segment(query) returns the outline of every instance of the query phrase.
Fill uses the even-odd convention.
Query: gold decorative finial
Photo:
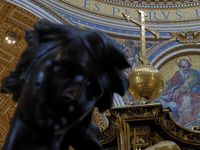
[[[147,52],[146,48],[146,44],[145,31],[146,30],[152,34],[155,35],[156,39],[160,38],[160,35],[158,31],[154,31],[149,28],[145,26],[145,17],[148,15],[141,10],[137,10],[140,15],[140,23],[138,20],[134,19],[127,13],[123,13],[123,15],[127,20],[132,22],[138,26],[140,27],[140,44],[141,50],[139,59],[142,65],[141,65],[137,67],[132,70],[128,77],[130,82],[129,88],[128,90],[129,94],[133,97],[133,99],[137,101],[141,101],[142,102],[137,104],[139,104],[144,103],[143,99],[145,99],[145,103],[147,103],[155,101],[161,95],[164,85],[164,80],[162,76],[156,68],[150,65],[149,61],[147,59],[146,52]]]
[[[140,45],[141,49],[141,54],[139,59],[142,64],[145,65],[149,65],[149,61],[147,60],[146,51],[146,43],[145,30],[146,30],[152,34],[156,37],[156,39],[160,38],[160,33],[158,31],[154,31],[151,29],[147,27],[146,28],[145,21],[145,17],[147,17],[147,14],[141,10],[137,10],[140,15],[140,22],[137,20],[133,18],[127,13],[122,13],[124,17],[125,17],[127,21],[131,21],[132,22],[138,26],[140,27],[140,40],[141,38],[140,42],[141,41]]]

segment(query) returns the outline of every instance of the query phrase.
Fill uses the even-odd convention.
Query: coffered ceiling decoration
[[[64,23],[62,24],[71,23],[68,20],[61,15],[55,11],[54,10],[54,9],[45,4],[46,2],[47,1],[42,2],[39,0],[4,0],[13,4],[14,4],[20,8],[22,8],[26,10],[31,13],[40,18],[45,18],[53,22],[58,23]]]
[[[24,38],[25,30],[28,29],[33,29],[34,22],[38,21],[40,19],[31,13],[17,6],[7,2],[3,1],[1,2],[0,3],[0,81],[6,76],[8,75],[10,71],[14,69],[16,64],[18,61],[21,54],[26,48],[26,43]],[[12,117],[14,113],[17,104],[12,101],[12,96],[8,94],[5,94],[1,93],[0,96],[0,146],[2,145],[5,139],[5,135],[6,135],[9,128],[10,120]]]

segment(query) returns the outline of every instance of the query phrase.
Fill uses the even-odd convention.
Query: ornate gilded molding
[[[166,110],[163,115],[163,116],[159,118],[158,122],[160,122],[160,124],[167,134],[171,137],[181,142],[182,142],[193,145],[200,146],[200,132],[194,130],[190,130],[183,127],[179,125],[172,119],[172,115],[169,112],[169,110]]]
[[[109,120],[109,127],[102,132],[103,133],[100,137],[100,141],[102,145],[103,145],[107,144],[111,142],[116,138],[117,134],[116,130],[117,130],[116,124],[114,118],[109,115],[107,116]]]
[[[160,9],[165,8],[182,8],[194,6],[198,6],[200,1],[198,0],[194,1],[196,0],[185,1],[175,0],[171,1],[161,0],[154,0],[156,1],[146,0],[135,1],[129,0],[96,0],[98,1],[105,2],[111,4],[125,6],[140,8],[162,8]]]
[[[200,41],[200,31],[195,32],[191,30],[189,30],[183,33],[177,32],[170,32],[173,37],[177,39],[175,40],[177,40],[182,43],[187,44],[192,43],[196,43]]]
[[[155,63],[151,63],[154,65],[159,69],[160,69],[168,62],[180,56],[194,55],[198,55],[198,56],[200,55],[200,51],[198,50],[200,45],[200,44],[196,45],[198,44],[194,45],[182,45],[178,47],[176,47],[172,49],[166,53],[163,53],[161,57],[157,58],[154,62]],[[172,55],[166,59],[164,59],[164,56],[166,56],[176,52],[179,51],[179,53]],[[158,65],[157,64],[158,62],[162,62]],[[194,49],[196,50],[193,50]]]
[[[116,117],[119,114],[121,118],[126,119],[138,119],[143,118],[152,119],[156,117],[157,112],[161,109],[161,105],[159,104],[146,104],[144,105],[136,105],[121,107],[116,107],[111,109],[110,111],[112,115]]]
[[[107,132],[103,132],[103,137],[107,137],[108,140],[102,144],[107,145],[111,142],[110,138],[113,141],[115,138],[118,142],[118,147],[122,147],[123,141],[129,141],[131,148],[136,148],[140,147],[144,148],[164,140],[170,140],[174,141],[182,148],[191,148],[200,149],[200,132],[198,131],[188,129],[181,126],[176,123],[173,119],[169,109],[163,109],[161,104],[157,103],[152,104],[128,106],[119,108],[112,108],[110,111],[112,115],[108,118],[111,123],[106,131],[110,130],[117,133],[108,134]],[[129,148],[129,146],[125,144],[124,148]]]
[[[108,129],[109,123],[109,122],[106,116],[106,112],[102,113],[101,114],[96,106],[93,111],[92,123],[93,122],[95,122],[99,127],[101,131],[104,131],[107,127]]]
[[[61,15],[52,8],[48,6],[45,2],[46,1],[36,0],[27,0],[30,1],[32,3],[36,5],[45,11],[53,16],[57,19],[64,24],[71,24],[72,26],[72,23],[66,18]]]
[[[60,14],[52,8],[45,3],[48,1],[36,0],[29,0],[26,2],[27,1],[11,0],[7,0],[8,2],[18,6],[19,9],[21,9],[28,14],[31,12],[32,13],[36,14],[38,18],[46,18],[54,22],[66,24],[72,24],[69,20]],[[31,5],[28,3],[32,3]]]
[[[187,25],[187,29],[195,26],[198,28],[200,27],[195,23],[199,22],[199,12],[198,8],[196,8],[199,4],[198,2],[183,4],[172,5],[166,4],[161,5],[157,4],[153,5],[153,1],[151,4],[146,4],[142,5],[138,4],[128,4],[127,1],[122,2],[124,3],[118,1],[113,3],[113,1],[97,0],[92,0],[88,1],[88,0],[80,2],[71,0],[58,0],[59,2],[64,4],[63,9],[65,4],[65,9],[71,8],[77,10],[76,12],[70,11],[71,16],[78,16],[79,19],[83,16],[91,19],[91,16],[96,17],[92,19],[94,20],[100,20],[97,18],[103,18],[107,20],[100,23],[100,24],[104,22],[110,22],[110,19],[118,22],[117,24],[122,24],[127,28],[125,29],[129,28],[129,25],[122,23],[124,22],[122,16],[121,18],[121,13],[123,12],[127,12],[136,17],[138,15],[134,13],[136,9],[141,9],[145,11],[148,15],[149,16],[147,20],[146,19],[146,24],[152,25],[151,29],[155,24],[157,25],[155,29],[159,26],[162,31],[164,27],[165,28],[171,28],[167,30],[170,31],[175,30],[174,26],[172,27],[167,25],[175,24],[177,30],[180,30],[183,26]],[[179,8],[182,10],[177,10],[177,8]],[[188,14],[192,14],[189,17]],[[113,26],[116,25],[114,22]],[[134,1],[132,2],[136,2],[138,1]],[[53,2],[54,4],[57,2]],[[88,20],[89,22],[89,19],[85,19]],[[187,23],[190,22],[190,24]],[[53,0],[48,0],[51,1]],[[120,5],[123,4],[125,5]]]

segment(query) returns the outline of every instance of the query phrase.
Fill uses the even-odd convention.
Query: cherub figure
[[[25,35],[28,45],[16,67],[16,70],[12,71],[9,76],[4,79],[2,83],[1,91],[5,93],[13,93],[13,100],[19,103],[11,123],[11,125],[3,150],[67,150],[70,145],[76,150],[88,149],[89,150],[102,150],[102,147],[90,131],[91,127],[91,117],[94,106],[97,106],[101,112],[112,107],[112,102],[113,92],[123,95],[128,86],[128,81],[122,72],[123,69],[130,66],[122,52],[114,42],[107,36],[95,30],[85,30],[69,25],[54,24],[46,20],[42,20],[35,24],[34,30],[28,30]]]

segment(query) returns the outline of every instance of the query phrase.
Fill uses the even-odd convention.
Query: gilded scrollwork
[[[109,121],[109,127],[103,131],[101,136],[100,137],[100,141],[102,145],[103,143],[103,145],[108,143],[112,141],[113,141],[113,140],[116,136],[117,135],[116,130],[117,130],[116,125],[114,118],[111,118],[110,116]]]
[[[121,108],[114,108],[110,110],[111,113],[109,118],[110,122],[112,119],[112,125],[108,126],[108,131],[111,127],[116,130],[113,130],[116,134],[106,133],[107,139],[112,139],[117,138],[117,134],[121,133],[122,134],[126,134],[123,136],[130,136],[130,144],[135,142],[136,147],[140,144],[146,147],[150,146],[161,141],[166,140],[165,137],[167,137],[173,141],[179,141],[179,144],[194,146],[198,149],[199,148],[200,150],[200,132],[198,131],[190,130],[181,126],[174,121],[171,114],[170,113],[169,109],[163,109],[161,105],[154,104],[154,105],[149,104],[147,105],[129,106]],[[146,124],[140,127],[141,126],[135,125],[139,122],[146,122]],[[152,126],[152,122],[148,120],[153,120],[154,124]],[[134,145],[135,144],[132,144],[132,149]],[[129,131],[129,134],[127,134],[127,131]],[[146,135],[148,137],[146,137],[142,135]],[[123,133],[121,132],[122,130],[123,128]],[[142,142],[142,138],[144,142]],[[126,126],[126,131],[125,129]],[[112,138],[110,137],[113,136]]]
[[[195,32],[191,30],[189,30],[183,33],[179,32],[170,32],[173,37],[180,42],[185,44],[190,43],[196,43],[200,41],[200,33],[199,31]]]
[[[137,106],[139,107],[127,107],[126,109],[124,108],[125,109],[121,111],[120,109],[119,112],[119,114],[122,118],[126,119],[124,118],[152,118],[156,117],[157,112],[162,108],[160,107],[161,108],[157,107],[147,107],[143,106],[145,107],[140,107],[140,105]],[[118,110],[111,110],[112,113],[115,117],[117,113],[115,112],[118,112]]]
[[[107,117],[106,118],[106,113],[100,113],[97,107],[95,107],[93,113],[92,122],[95,122],[99,127],[101,131],[106,130],[104,129],[108,128],[109,123]]]
[[[200,135],[198,134],[197,134],[193,136],[194,142],[200,143]],[[194,139],[194,137],[195,137],[195,138]]]
[[[192,131],[185,128],[184,128],[176,123],[172,118],[170,114],[169,113],[165,115],[165,118],[161,113],[161,117],[159,119],[160,121],[158,122],[161,122],[161,126],[163,126],[166,133],[169,135],[174,137],[174,139],[178,140],[184,143],[188,143],[192,144],[197,145],[200,143],[200,133],[197,131]]]
[[[152,145],[156,143],[160,142],[164,140],[158,133],[155,133],[152,139]]]

